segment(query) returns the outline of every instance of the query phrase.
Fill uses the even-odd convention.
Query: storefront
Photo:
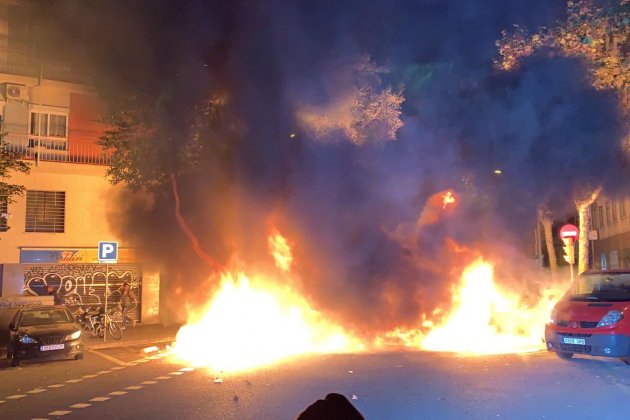
[[[129,283],[134,296],[132,307],[129,313],[129,318],[143,322],[143,283],[143,266],[137,262],[136,253],[131,249],[120,249],[117,264],[99,264],[96,248],[70,249],[54,249],[22,248],[20,252],[20,264],[4,264],[2,295],[42,296],[47,295],[50,286],[73,312],[80,306],[97,308],[104,307],[106,298],[108,306],[119,305],[122,299],[123,283]]]

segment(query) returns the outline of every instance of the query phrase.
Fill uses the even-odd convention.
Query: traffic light
[[[562,238],[564,244],[563,247],[564,254],[563,256],[565,260],[568,263],[572,265],[575,263],[574,242],[575,241],[571,238]]]

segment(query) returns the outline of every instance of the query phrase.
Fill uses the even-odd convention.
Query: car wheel
[[[75,355],[75,360],[82,360],[84,358],[84,354],[82,353],[78,353],[80,354]]]
[[[556,355],[560,358],[565,360],[570,359],[574,356],[574,353],[565,353],[557,352]]]

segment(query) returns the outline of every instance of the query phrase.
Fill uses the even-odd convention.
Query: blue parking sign
[[[99,262],[104,263],[116,263],[118,255],[118,242],[100,241],[98,244],[98,258]]]

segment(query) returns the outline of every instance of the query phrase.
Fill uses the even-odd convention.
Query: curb
[[[85,350],[95,350],[122,347],[141,345],[150,344],[167,343],[171,343],[175,341],[175,336],[157,339],[142,339],[126,341],[110,341],[98,343],[85,343]]]

